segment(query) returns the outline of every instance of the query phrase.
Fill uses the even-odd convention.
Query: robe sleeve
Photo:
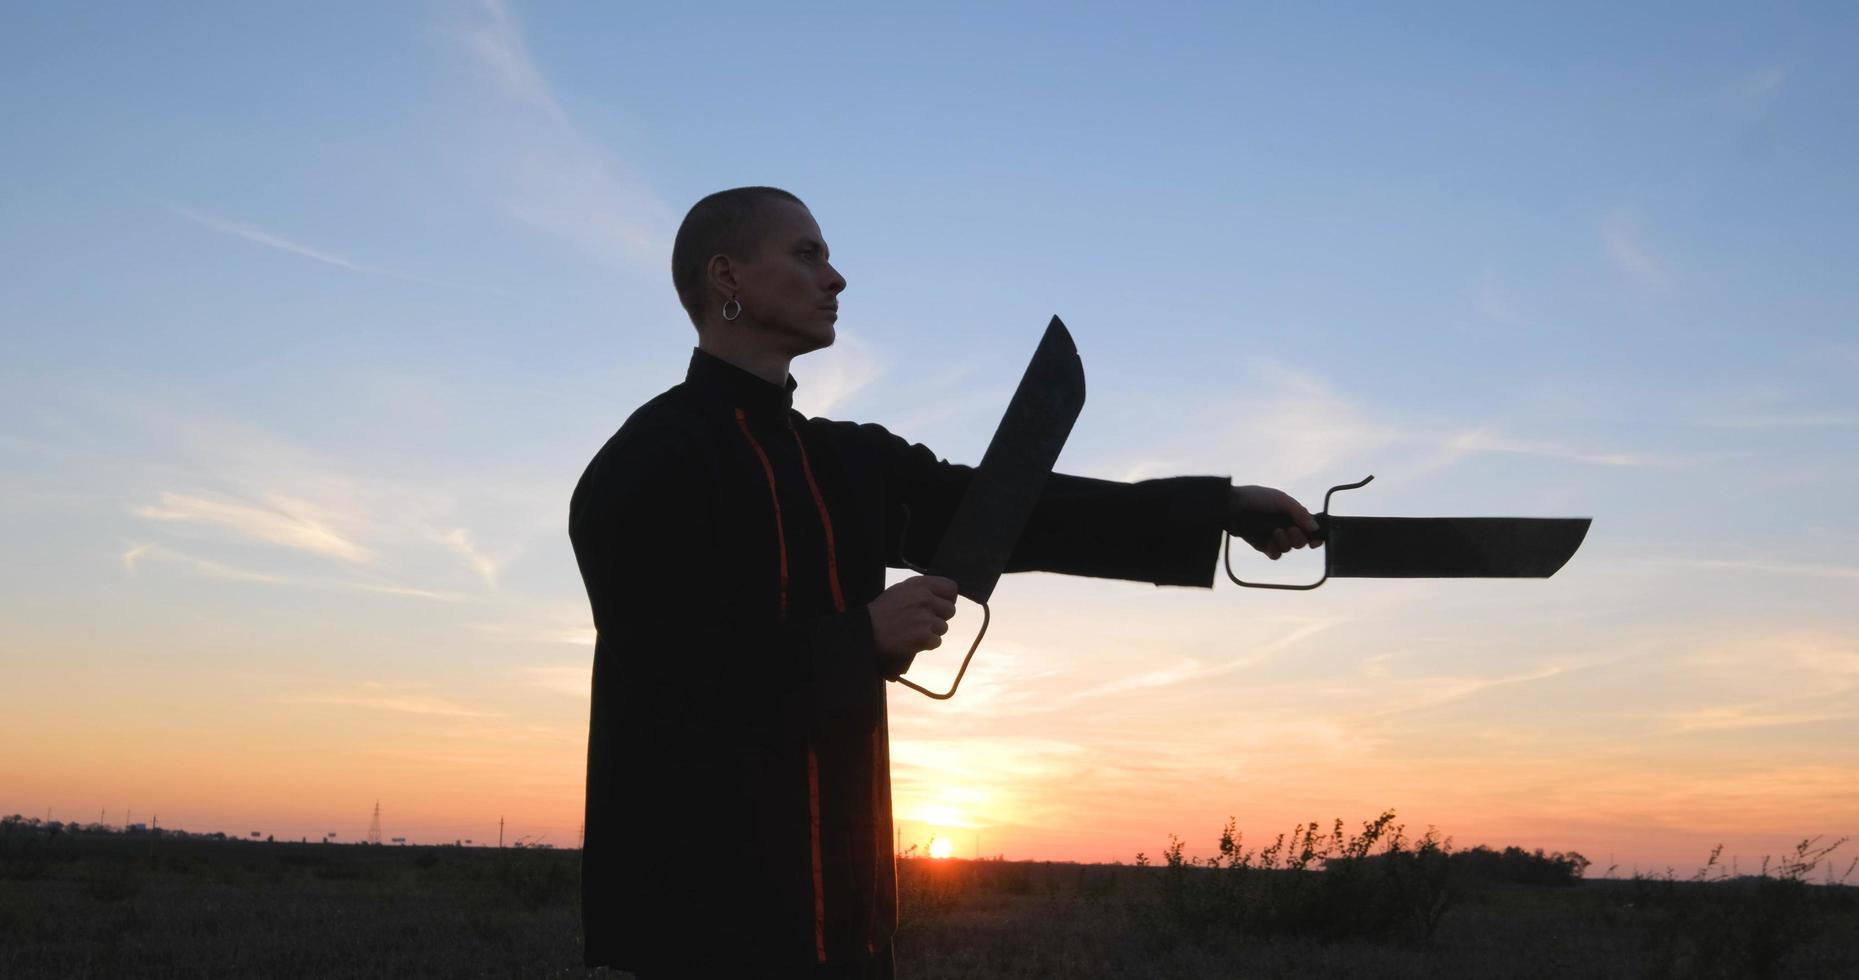
[[[876,647],[868,610],[862,605],[837,614],[779,623],[731,622],[722,617],[713,598],[720,584],[715,489],[695,447],[671,434],[645,432],[600,463],[576,498],[571,511],[571,536],[593,609],[597,634],[597,668],[620,682],[627,707],[653,728],[689,732],[737,732],[773,717],[781,703],[806,696],[825,712],[859,710],[877,681]]]
[[[1039,501],[1008,562],[1006,572],[1039,571],[1150,582],[1154,584],[1211,588],[1230,501],[1231,481],[1229,477],[1185,476],[1126,483],[1054,473],[1049,478]],[[972,467],[944,462],[922,444],[913,444],[877,426],[868,426],[868,436],[877,442],[885,463],[891,510],[887,515],[887,559],[893,567],[927,566],[974,472]]]

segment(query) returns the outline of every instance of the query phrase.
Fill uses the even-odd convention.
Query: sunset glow
[[[1673,15],[1485,4],[1426,14],[1379,5],[1066,9],[978,4],[958,18],[867,4],[818,23],[775,6],[733,8],[726,43],[705,8],[484,3],[225,7],[44,4],[0,16],[7,172],[0,269],[0,813],[309,839],[361,840],[378,799],[387,838],[580,845],[594,624],[565,530],[569,495],[588,459],[636,407],[681,379],[695,338],[665,271],[677,219],[701,194],[750,182],[785,186],[807,200],[847,281],[835,346],[793,363],[802,412],[878,424],[957,463],[978,462],[1048,317],[1061,313],[1078,342],[1091,392],[1057,469],[1111,480],[1208,473],[1283,488],[1315,509],[1328,486],[1377,477],[1336,500],[1338,514],[1593,516],[1586,545],[1550,580],[1337,579],[1312,592],[1171,588],[1033,573],[1002,578],[985,640],[953,701],[889,689],[896,846],[940,856],[1128,862],[1178,836],[1206,856],[1229,815],[1257,843],[1308,820],[1361,822],[1393,807],[1411,835],[1432,824],[1458,842],[1582,851],[1600,870],[1697,866],[1718,842],[1747,868],[1815,834],[1859,837],[1859,336],[1854,15],[1819,25],[1754,4]],[[982,617],[965,599],[941,648],[919,656],[911,678],[946,686]],[[1234,550],[1239,574],[1292,583],[1322,575],[1321,556]]]

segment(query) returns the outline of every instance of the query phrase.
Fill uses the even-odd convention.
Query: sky
[[[645,5],[437,3],[8,5],[0,23],[0,746],[0,812],[290,836],[360,838],[378,799],[386,835],[438,840],[578,842],[593,628],[566,534],[567,499],[584,464],[636,406],[680,380],[695,338],[668,281],[669,242],[690,203],[722,187],[771,183],[808,201],[847,280],[836,346],[794,362],[806,413],[878,423],[954,462],[976,463],[1049,316],[1063,315],[1081,349],[1090,396],[1057,468],[1112,480],[1206,473],[1282,488],[1315,507],[1328,486],[1377,477],[1335,501],[1338,514],[1592,516],[1582,551],[1549,581],[1337,580],[1312,593],[1184,589],[1036,574],[1002,580],[987,640],[953,702],[891,689],[896,816],[905,845],[946,838],[958,854],[1104,862],[1160,852],[1172,832],[1206,855],[1228,815],[1257,843],[1303,820],[1363,822],[1388,808],[1459,843],[1574,849],[1620,872],[1697,865],[1718,842],[1746,867],[1811,835],[1859,835],[1859,351],[1858,14],[1847,4],[1232,4]],[[1321,559],[1234,554],[1242,576],[1315,579]],[[941,652],[965,649],[979,615],[965,603]],[[923,657],[926,683],[954,674],[952,656]]]

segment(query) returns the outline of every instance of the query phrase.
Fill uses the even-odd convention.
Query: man
[[[897,676],[917,653],[938,647],[956,608],[956,583],[922,574],[885,589],[885,568],[925,563],[973,473],[875,426],[805,418],[792,409],[791,360],[834,343],[839,296],[847,287],[809,210],[789,192],[753,187],[720,192],[696,203],[677,232],[672,259],[674,285],[699,334],[685,381],[642,405],[592,460],[573,495],[569,529],[598,630],[593,677],[583,869],[583,922],[586,962],[636,971],[644,978],[700,976],[889,978],[896,915],[884,678]],[[1245,531],[1250,544],[1272,557],[1306,545],[1312,517],[1285,493],[1213,477],[1185,477],[1126,484],[1053,474],[1008,567],[1210,588],[1222,530]]]

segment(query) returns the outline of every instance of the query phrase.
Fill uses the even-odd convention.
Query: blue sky
[[[1027,576],[1004,586],[971,700],[940,709],[896,698],[900,816],[912,832],[982,832],[1026,854],[1111,858],[1240,813],[1254,825],[1403,808],[1452,831],[1589,847],[1632,837],[1649,813],[1683,810],[1696,833],[1760,841],[1859,830],[1856,618],[1859,335],[1855,13],[1842,5],[1254,5],[942,5],[913,12],[805,5],[648,9],[632,5],[434,3],[274,9],[247,5],[16,7],[1,15],[0,526],[15,560],[0,565],[10,739],[39,740],[59,763],[1,773],[0,809],[95,808],[119,797],[162,798],[195,820],[365,821],[369,802],[417,769],[434,789],[397,804],[431,838],[505,805],[562,839],[577,818],[589,624],[564,533],[567,494],[586,459],[634,406],[679,378],[694,338],[667,281],[669,239],[689,203],[720,187],[769,182],[809,201],[849,282],[838,347],[796,363],[803,409],[882,423],[956,461],[975,461],[1048,315],[1064,315],[1085,358],[1091,395],[1060,468],[1110,478],[1215,472],[1317,498],[1329,484],[1379,477],[1337,505],[1348,513],[1593,515],[1582,555],[1550,583],[1342,583],[1310,596],[1165,590]],[[329,760],[303,797],[239,775],[312,752]],[[124,758],[113,747],[153,730],[172,751]]]

